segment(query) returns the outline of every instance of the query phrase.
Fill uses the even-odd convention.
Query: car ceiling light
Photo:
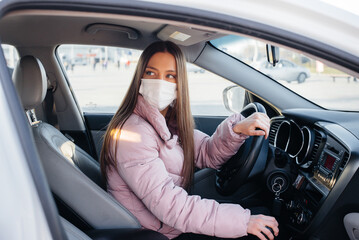
[[[190,35],[177,31],[176,31],[172,33],[169,37],[179,41],[183,41],[181,42],[185,41],[191,37]]]

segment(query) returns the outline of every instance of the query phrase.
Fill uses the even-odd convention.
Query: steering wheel
[[[236,154],[231,157],[227,162],[222,165],[220,169],[216,173],[216,187],[217,191],[223,195],[229,195],[236,191],[247,179],[256,162],[264,142],[264,136],[252,136],[247,138]],[[247,105],[241,112],[241,113],[245,118],[256,112],[266,113],[264,106],[259,103],[255,102]]]

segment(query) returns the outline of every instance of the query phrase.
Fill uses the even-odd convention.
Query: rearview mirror
[[[242,88],[236,85],[235,85],[227,87],[223,91],[223,101],[225,106],[227,110],[232,111],[230,112],[240,113],[243,108],[245,96],[245,90]]]
[[[279,62],[279,48],[275,46],[267,44],[266,43],[267,60],[273,67]]]

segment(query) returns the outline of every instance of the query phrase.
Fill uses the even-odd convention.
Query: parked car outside
[[[306,68],[302,66],[300,66],[292,62],[287,60],[282,59],[274,66],[272,65],[266,61],[263,61],[258,69],[270,77],[277,80],[283,80],[289,83],[295,81],[299,83],[304,83],[306,79],[310,77],[311,76],[310,71]]]

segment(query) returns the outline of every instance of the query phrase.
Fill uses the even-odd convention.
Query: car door
[[[0,160],[1,164],[0,173],[0,186],[2,193],[0,208],[0,239],[27,239],[31,240],[44,239],[67,239],[59,219],[57,210],[49,189],[36,149],[26,117],[11,78],[11,73],[14,65],[10,65],[10,58],[14,49],[11,45],[3,46],[0,50],[0,122],[1,126],[0,133],[0,150],[1,156]]]

